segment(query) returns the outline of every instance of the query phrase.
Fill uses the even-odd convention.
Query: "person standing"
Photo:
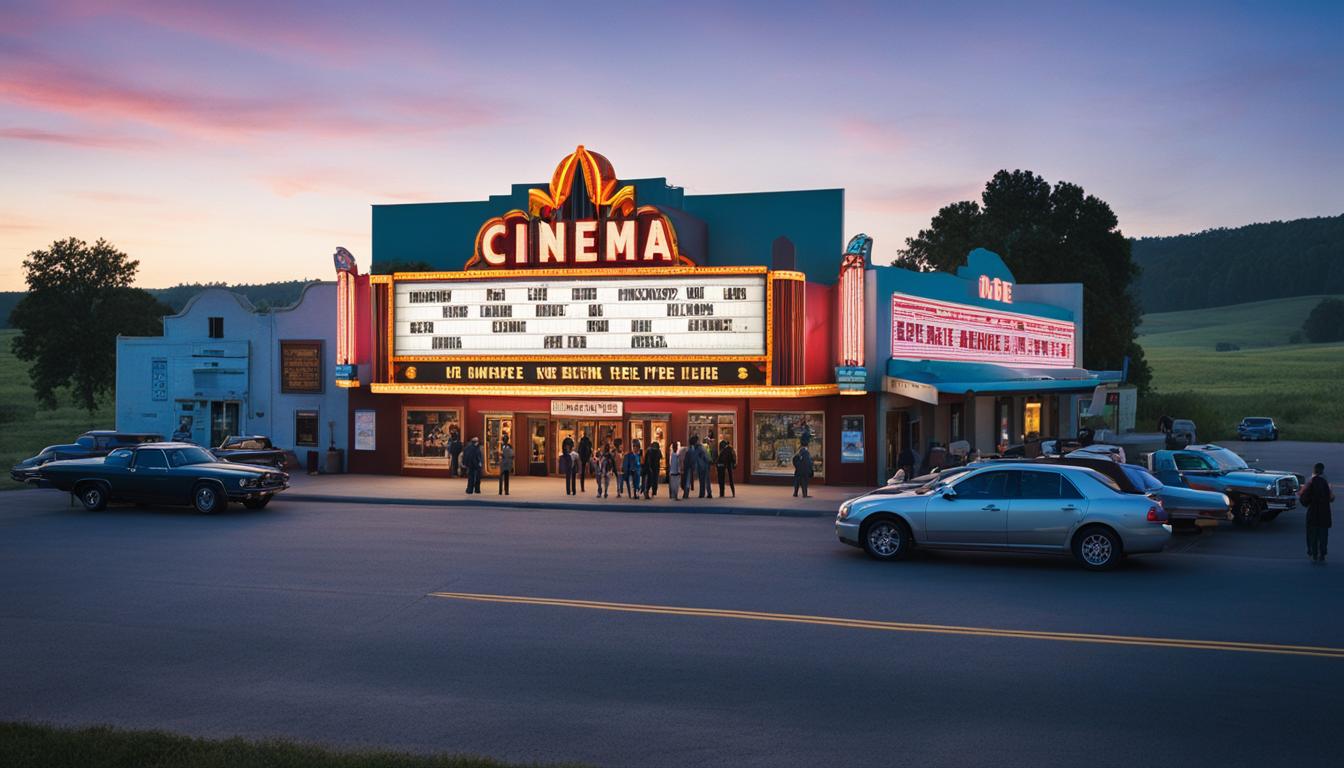
[[[622,465],[622,473],[629,498],[634,499],[638,498],[641,470],[640,445],[639,440],[632,440],[630,444],[630,450],[624,455]]]
[[[464,448],[459,429],[454,425],[450,430],[447,448],[451,460],[450,469],[450,475],[454,477],[458,477],[462,474],[461,470],[460,457]]]
[[[667,457],[667,479],[668,495],[671,500],[678,500],[678,489],[681,479],[681,465],[682,455],[679,442],[673,440],[669,445]]]
[[[590,465],[592,460],[594,451],[592,442],[585,429],[581,434],[580,440],[578,442],[577,449],[580,460],[579,487],[579,491],[585,491],[585,480],[591,469]]]
[[[479,487],[483,462],[483,456],[478,437],[472,437],[469,444],[462,450],[462,465],[466,473],[467,481],[467,488],[466,493],[471,494],[481,492]]]
[[[694,482],[700,485],[698,498],[713,498],[709,478],[709,472],[710,460],[698,435],[693,435],[687,457],[687,465],[682,472],[689,470]]]
[[[720,499],[725,496],[725,481],[732,490],[732,495],[735,499],[735,482],[733,476],[736,463],[735,452],[728,440],[724,439],[719,442],[716,461]]]
[[[1313,468],[1313,475],[1299,492],[1299,498],[1306,510],[1306,534],[1308,555],[1314,563],[1324,563],[1327,554],[1329,529],[1332,525],[1332,514],[1330,505],[1335,499],[1333,492],[1324,476],[1324,463],[1316,463]]]
[[[608,494],[612,470],[609,445],[597,451],[593,458],[593,472],[595,480],[597,498],[605,498]]]
[[[657,497],[657,489],[660,483],[659,477],[662,466],[662,454],[658,441],[651,441],[648,448],[645,452],[643,468],[644,480],[644,498],[649,500],[650,496]]]
[[[623,465],[624,459],[623,440],[620,438],[615,438],[611,453],[618,492],[618,498],[620,498],[626,485],[626,480]]]
[[[803,498],[809,498],[808,485],[814,469],[813,460],[807,445],[803,443],[793,457],[794,475],[793,497],[797,497],[801,487]]]
[[[566,440],[565,447],[559,455],[557,465],[557,470],[565,479],[565,495],[574,495],[574,480],[575,476],[571,452],[568,448],[572,441]]]
[[[496,457],[499,470],[498,495],[509,495],[509,478],[514,469],[515,451],[511,445],[507,434],[502,434],[501,439],[501,444]]]

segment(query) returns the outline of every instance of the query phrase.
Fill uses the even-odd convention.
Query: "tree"
[[[1017,279],[1024,283],[1075,282],[1084,285],[1084,329],[1083,364],[1090,369],[1120,370],[1125,356],[1130,356],[1130,380],[1146,392],[1151,381],[1151,372],[1135,336],[1142,316],[1133,289],[1140,272],[1132,259],[1130,241],[1118,230],[1118,220],[1108,204],[1067,181],[1051,185],[1033,172],[1000,170],[986,185],[979,203],[964,200],[941,208],[928,227],[906,241],[893,264],[917,270],[956,272],[973,248],[984,247],[999,254]]]
[[[11,342],[15,356],[30,363],[30,377],[35,396],[44,409],[57,406],[57,389],[68,385],[73,401],[93,413],[101,397],[115,389],[117,335],[156,335],[162,333],[162,316],[173,311],[143,290],[130,287],[140,264],[100,238],[93,246],[74,238],[54,242],[49,249],[30,252],[23,263],[28,291],[11,313],[10,324],[22,332]]]
[[[1312,310],[1304,322],[1302,331],[1308,341],[1315,343],[1322,343],[1344,341],[1344,300],[1333,298],[1327,298],[1320,301]]]

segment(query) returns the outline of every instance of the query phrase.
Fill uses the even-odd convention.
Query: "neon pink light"
[[[900,359],[953,361],[1054,368],[1074,368],[1075,323],[893,293],[892,298],[892,357]]]

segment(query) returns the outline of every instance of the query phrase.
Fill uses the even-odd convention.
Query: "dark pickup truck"
[[[286,466],[287,460],[284,450],[275,448],[268,437],[256,435],[228,436],[219,447],[212,449],[211,453],[222,461],[273,467],[281,470]]]
[[[1294,473],[1252,468],[1235,453],[1219,445],[1190,445],[1186,449],[1157,451],[1146,456],[1146,467],[1165,485],[1173,485],[1225,494],[1231,500],[1234,523],[1250,527],[1272,520],[1282,512],[1295,508],[1301,479]]]

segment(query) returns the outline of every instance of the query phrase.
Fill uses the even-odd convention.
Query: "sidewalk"
[[[503,505],[524,508],[577,509],[597,511],[727,514],[798,517],[827,517],[835,515],[840,502],[869,490],[865,487],[810,485],[810,498],[793,498],[791,486],[751,484],[738,484],[736,498],[718,499],[716,482],[712,486],[716,498],[706,499],[693,498],[674,502],[668,499],[666,484],[659,487],[659,496],[649,500],[632,500],[616,497],[614,480],[608,499],[594,498],[595,482],[589,477],[586,483],[587,491],[571,497],[564,495],[564,479],[556,477],[511,477],[510,496],[497,496],[497,478],[483,478],[480,495],[465,495],[465,479],[454,479],[352,474],[310,476],[295,472],[291,477],[291,488],[277,497],[286,501],[468,507],[495,507]]]

